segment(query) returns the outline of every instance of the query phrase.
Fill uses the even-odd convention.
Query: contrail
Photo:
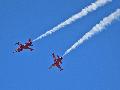
[[[97,0],[96,2],[91,4],[91,5],[88,6],[83,9],[82,10],[82,11],[74,15],[65,21],[56,26],[50,30],[40,36],[33,40],[33,42],[43,38],[44,37],[45,37],[53,33],[66,26],[67,25],[68,25],[80,18],[82,18],[82,17],[87,15],[88,13],[93,11],[97,9],[99,7],[103,6],[109,2],[113,1],[111,0]]]
[[[69,53],[83,43],[83,42],[87,40],[97,33],[98,33],[105,29],[105,27],[111,24],[112,22],[120,17],[120,9],[117,9],[116,11],[111,14],[107,17],[106,17],[101,21],[99,22],[101,23],[97,24],[88,32],[81,38],[73,45],[65,52],[63,56],[64,56]]]

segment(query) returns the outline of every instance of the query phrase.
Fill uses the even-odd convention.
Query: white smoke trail
[[[105,17],[102,21],[101,20],[99,24],[97,24],[88,32],[81,38],[72,46],[67,50],[63,56],[64,56],[69,53],[80,45],[85,41],[89,39],[91,37],[97,33],[103,31],[101,30],[105,30],[103,29],[108,25],[112,23],[112,21],[113,21],[119,18],[120,16],[120,9],[117,9],[116,11],[111,14],[107,17]]]
[[[80,18],[81,18],[86,15],[90,12],[91,12],[95,10],[99,7],[103,6],[107,3],[113,1],[111,0],[97,0],[96,2],[91,4],[91,5],[88,6],[83,9],[82,10],[82,11],[74,15],[65,21],[61,23],[55,27],[43,34],[37,38],[33,40],[33,42],[37,40],[42,39],[43,37],[47,37],[46,36],[51,34],[66,26],[67,25],[68,25]]]

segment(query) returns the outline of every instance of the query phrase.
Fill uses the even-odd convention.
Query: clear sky
[[[118,8],[120,8],[120,0],[114,0],[110,3],[109,3],[84,17],[71,24],[57,32],[49,36],[37,41],[32,44],[34,44],[33,48],[36,49],[32,52],[25,50],[24,52],[12,54],[13,50],[17,47],[14,44],[15,42],[20,41],[23,43],[25,43],[29,37],[30,38],[34,39],[48,30],[49,30],[63,21],[82,10],[85,7],[89,5],[96,0],[0,0],[0,43],[1,41],[0,48],[0,90],[60,90],[120,90],[120,29],[120,20],[116,20],[110,25],[102,32],[96,35],[84,43],[76,49],[69,54],[64,57],[62,66],[64,70],[60,72],[56,67],[49,71],[48,67],[53,63],[51,54],[54,52],[59,55],[63,55],[65,51],[94,26],[101,20],[113,12]]]

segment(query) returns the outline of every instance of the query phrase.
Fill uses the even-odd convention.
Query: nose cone
[[[31,41],[31,39],[28,40]]]

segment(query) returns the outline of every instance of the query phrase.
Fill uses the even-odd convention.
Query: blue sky
[[[19,53],[13,54],[12,51],[17,47],[13,44],[18,41],[25,43],[28,38],[34,39],[48,30],[52,28],[80,11],[85,7],[96,0],[62,0],[58,1],[54,0],[50,1],[51,0],[0,0],[0,39],[1,43],[0,48],[0,58],[1,56],[0,63],[0,90],[59,90],[120,90],[119,83],[120,85],[120,43],[119,41],[120,37],[119,32],[120,34],[120,20],[115,21],[110,25],[102,32],[96,35],[84,43],[79,47],[66,56],[65,55],[64,60],[62,66],[65,69],[61,72],[55,68],[49,71],[48,67],[53,63],[51,53],[54,52],[57,54],[62,55],[66,50],[95,25],[101,20],[113,12],[118,8],[120,8],[120,0],[114,0],[110,3],[109,3],[84,17],[71,24],[57,32],[49,36],[37,41],[32,44],[34,44],[33,48],[36,49],[32,52],[26,51]]]

